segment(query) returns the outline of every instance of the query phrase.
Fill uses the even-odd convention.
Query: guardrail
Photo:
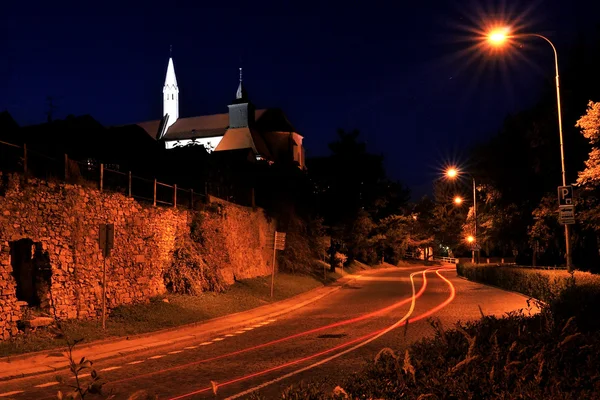
[[[439,261],[454,264],[458,264],[458,258],[438,256],[433,256],[433,260],[435,261]]]

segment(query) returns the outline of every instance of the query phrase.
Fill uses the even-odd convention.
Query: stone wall
[[[107,290],[107,308],[111,309],[119,305],[146,301],[165,292],[163,272],[170,263],[172,254],[183,235],[189,235],[192,212],[180,209],[144,206],[133,199],[117,193],[108,193],[76,185],[47,182],[18,175],[4,176],[0,174],[0,339],[6,339],[18,333],[17,322],[23,318],[22,312],[29,309],[23,297],[28,285],[33,286],[37,305],[41,311],[57,318],[98,318],[101,314],[103,257],[98,245],[99,224],[111,223],[115,226],[114,247],[106,262]],[[269,222],[262,212],[221,202],[218,207],[209,207],[201,213],[201,227],[207,239],[203,249],[222,266],[221,272],[226,282],[268,274],[270,270],[269,252],[265,250],[267,237],[274,229],[274,224]],[[34,268],[22,267],[16,272],[17,258],[27,260]],[[26,271],[36,271],[32,282]],[[19,274],[19,285],[14,277]],[[18,289],[22,301],[18,301]]]

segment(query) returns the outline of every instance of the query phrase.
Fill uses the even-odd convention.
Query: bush
[[[580,285],[591,285],[596,291],[600,292],[600,276],[578,271],[572,275],[563,270],[545,270],[505,266],[485,265],[469,265],[459,264],[457,268],[458,274],[470,280],[500,287],[505,289],[519,292],[545,302],[550,302],[555,299],[573,283]]]
[[[202,248],[200,245],[189,238],[184,238],[173,254],[170,266],[164,271],[163,276],[167,290],[172,293],[197,295],[205,291],[221,292],[227,287],[222,278],[216,265],[209,265],[202,257]]]
[[[307,273],[311,273],[316,269],[323,269],[315,263],[322,255],[325,251],[322,239],[323,233],[322,221],[317,219],[307,222],[294,215],[288,224],[286,236],[286,244],[285,249],[279,256],[279,266],[282,271]]]

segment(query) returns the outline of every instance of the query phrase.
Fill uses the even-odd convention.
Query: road
[[[369,271],[341,289],[309,305],[274,319],[260,321],[244,328],[201,342],[188,342],[97,362],[94,366],[106,383],[104,391],[115,395],[115,399],[126,399],[137,390],[145,390],[161,399],[246,398],[257,393],[268,399],[279,398],[282,390],[299,382],[316,382],[327,390],[332,389],[348,375],[357,371],[385,347],[401,350],[414,341],[433,334],[428,317],[439,318],[446,328],[459,321],[478,319],[482,314],[500,316],[507,312],[528,307],[526,297],[460,279],[453,268],[411,267]],[[56,399],[56,392],[64,386],[55,382],[54,375],[47,374],[0,383],[0,397],[18,399]],[[67,373],[61,372],[69,384],[74,381]]]

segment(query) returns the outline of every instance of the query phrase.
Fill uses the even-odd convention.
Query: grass
[[[106,331],[102,331],[100,321],[88,321],[66,320],[61,323],[65,339],[57,339],[53,333],[45,329],[19,336],[11,340],[0,342],[0,357],[62,347],[67,345],[66,339],[83,339],[82,343],[114,337],[123,337],[140,334],[202,321],[234,313],[249,310],[276,301],[283,300],[335,281],[340,275],[329,273],[325,282],[323,273],[314,276],[279,273],[275,276],[274,299],[270,299],[270,276],[261,277],[238,281],[223,293],[206,292],[196,296],[168,294],[151,300],[149,303],[124,306],[113,309],[107,320]],[[162,300],[168,298],[168,303]]]

